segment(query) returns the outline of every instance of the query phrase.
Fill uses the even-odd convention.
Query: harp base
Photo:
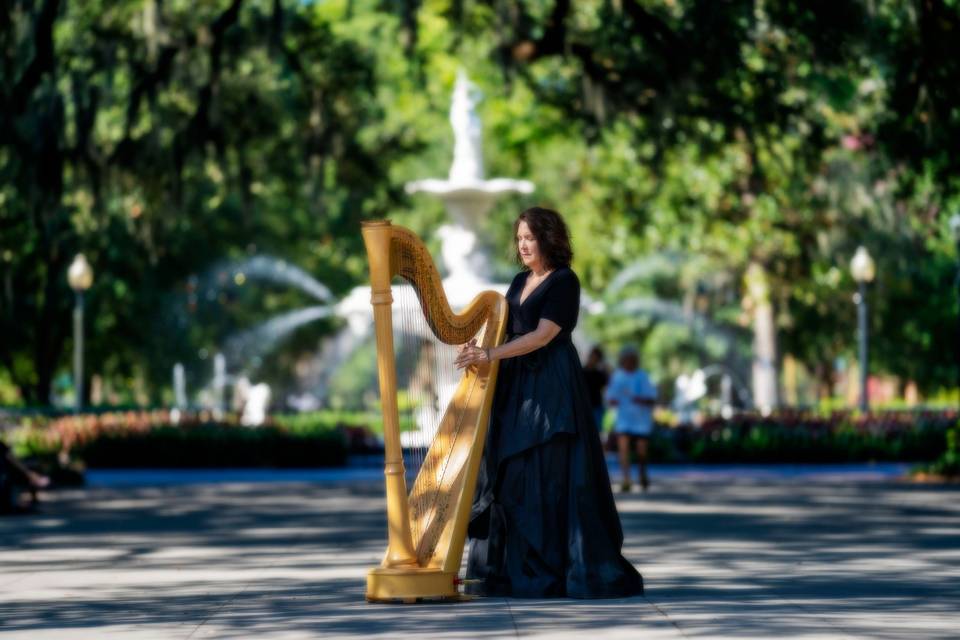
[[[404,568],[376,567],[367,573],[367,582],[366,599],[371,602],[393,602],[412,603],[420,599],[461,600],[462,596],[459,592],[457,584],[457,574],[434,568]]]

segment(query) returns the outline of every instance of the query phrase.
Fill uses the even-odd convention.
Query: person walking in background
[[[646,372],[639,368],[639,355],[634,347],[626,347],[621,350],[618,360],[618,367],[614,372],[607,393],[607,398],[609,405],[616,408],[616,417],[614,431],[616,435],[622,478],[621,490],[625,492],[630,490],[630,443],[635,441],[636,453],[638,458],[640,483],[645,492],[649,485],[647,470],[648,445],[653,425],[653,408],[656,401],[657,393]]]
[[[591,349],[583,369],[590,401],[597,429],[602,432],[605,413],[604,391],[609,381],[610,376],[602,348],[598,344]]]

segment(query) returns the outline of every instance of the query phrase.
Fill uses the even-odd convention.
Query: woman
[[[463,348],[455,363],[460,368],[501,359],[494,404],[469,527],[470,544],[467,577],[478,582],[468,585],[468,591],[489,596],[598,598],[637,595],[643,592],[642,577],[621,555],[623,535],[578,356],[570,337],[578,319],[580,288],[576,274],[570,268],[572,254],[567,227],[558,212],[536,206],[523,212],[514,224],[518,259],[525,269],[515,277],[506,294],[509,305],[508,340],[500,346],[482,350],[472,342]]]

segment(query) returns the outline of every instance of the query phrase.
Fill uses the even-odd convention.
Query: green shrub
[[[956,425],[946,433],[946,445],[945,450],[940,457],[925,469],[926,472],[936,475],[950,477],[956,477],[960,476],[960,425]]]
[[[382,416],[379,412],[335,410],[324,410],[294,414],[282,414],[276,415],[271,418],[274,423],[296,433],[304,433],[333,428],[361,428],[374,435],[382,435]],[[401,411],[399,415],[401,431],[413,430],[417,428],[412,415]]]
[[[799,412],[783,412],[766,417],[754,414],[743,414],[728,420],[717,419],[707,420],[701,427],[660,428],[650,454],[655,461],[682,461],[710,463],[832,463],[878,461],[914,461],[933,460],[945,450],[947,429],[956,419],[950,412],[915,412],[891,412],[855,417],[848,413],[838,412],[826,416]],[[670,445],[656,444],[658,439],[665,440]]]

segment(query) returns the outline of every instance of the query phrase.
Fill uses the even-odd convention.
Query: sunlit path
[[[499,637],[516,635],[626,637],[951,638],[960,624],[960,490],[883,481],[832,483],[788,473],[738,480],[717,472],[693,479],[688,475],[661,473],[650,493],[617,497],[626,533],[625,555],[640,567],[648,584],[645,598],[613,601],[536,601],[489,599],[459,605],[373,606],[363,601],[364,573],[380,559],[384,542],[383,502],[379,483],[359,479],[265,482],[264,478],[158,486],[96,487],[50,494],[40,514],[0,520],[0,637],[9,638],[394,637]]]

